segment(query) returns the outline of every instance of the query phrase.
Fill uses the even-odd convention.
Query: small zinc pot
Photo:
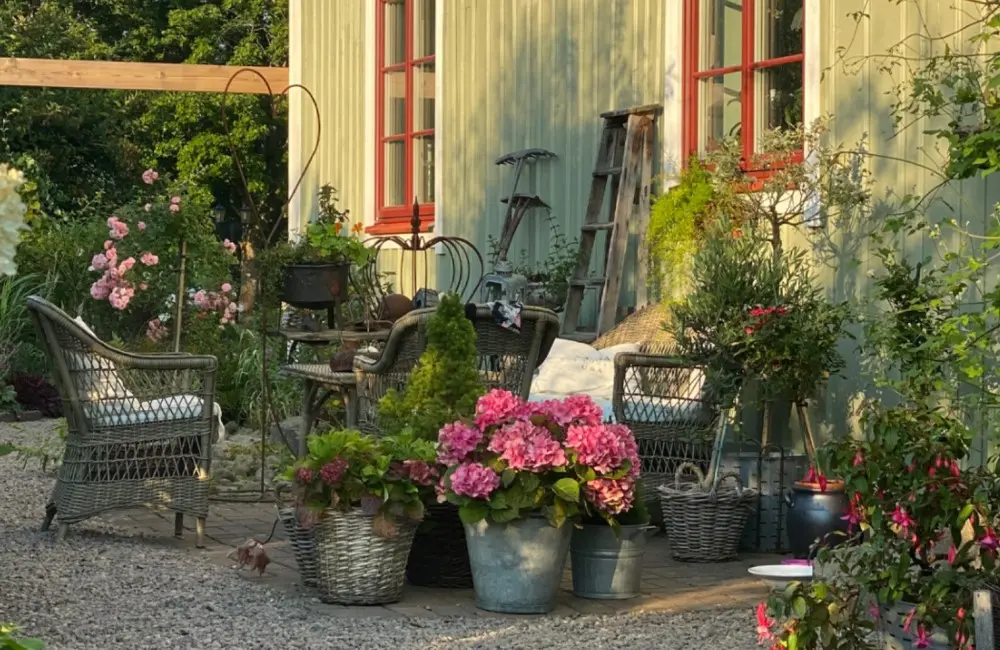
[[[350,263],[316,263],[314,264],[294,264],[285,266],[282,301],[301,309],[325,309],[334,305],[336,301],[346,297],[350,278]]]
[[[466,538],[472,571],[477,607],[488,611],[517,614],[544,614],[553,610],[568,554],[573,526],[568,522],[558,528],[552,527],[544,517],[531,517],[506,523],[497,523],[482,520],[474,524],[465,524]]]
[[[642,570],[642,563],[647,541],[647,531],[656,527],[645,525],[621,526],[618,536],[608,525],[585,525],[573,531],[570,550],[571,560],[573,592],[576,596],[594,599],[610,599],[617,600],[633,598],[639,596]]]
[[[819,484],[800,482],[796,482],[793,487],[785,496],[788,509],[786,518],[790,549],[796,558],[806,558],[810,556],[812,544],[820,539],[824,545],[836,545],[846,538],[834,533],[840,532],[847,533],[848,522],[842,519],[849,506],[849,502],[842,481],[830,481],[825,492],[821,490]]]

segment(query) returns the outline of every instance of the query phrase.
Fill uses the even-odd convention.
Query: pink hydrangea
[[[312,469],[305,467],[301,467],[297,469],[295,474],[296,480],[302,483],[312,483],[315,477],[314,471]]]
[[[600,478],[587,482],[584,486],[584,497],[600,511],[609,515],[617,515],[631,509],[634,502],[635,492],[635,482],[630,479],[615,479]]]
[[[489,450],[499,455],[511,469],[539,472],[566,465],[567,461],[564,449],[547,428],[535,425],[526,420],[519,420],[505,425],[496,431],[489,444]]]
[[[148,169],[143,172],[142,177],[143,182],[148,185],[152,185],[159,177],[158,173],[152,169]]]
[[[483,439],[483,435],[481,431],[474,427],[469,426],[461,422],[444,425],[439,432],[437,449],[439,462],[446,465],[452,465],[461,463],[467,460],[469,456],[476,448]]]
[[[237,249],[236,244],[227,238],[223,242],[223,248],[231,254],[235,254]]]
[[[339,482],[350,465],[347,460],[339,457],[327,463],[320,469],[319,474],[321,480],[328,485],[333,485]]]
[[[152,266],[157,265],[159,261],[158,256],[148,251],[143,253],[140,259],[141,263],[147,266]]]
[[[637,441],[628,426],[621,424],[606,424],[605,426],[617,436],[621,445],[625,458],[630,461],[630,468],[627,476],[633,478],[637,478],[640,473],[641,463]]]
[[[603,410],[588,395],[580,394],[570,396],[562,400],[555,400],[550,412],[550,417],[561,426],[567,426],[573,424],[596,426],[602,424]]]
[[[500,476],[493,470],[479,463],[467,463],[459,466],[451,475],[451,488],[457,495],[466,496],[477,499],[487,499],[493,491],[497,489],[500,483]]]
[[[479,399],[476,406],[475,422],[482,430],[505,421],[517,413],[522,406],[521,400],[510,391],[494,389]]]
[[[425,486],[433,485],[436,481],[437,477],[437,473],[434,467],[424,461],[418,460],[405,460],[403,463],[404,474],[415,483]]]
[[[129,232],[129,229],[126,223],[122,221],[116,216],[112,216],[107,220],[107,224],[109,231],[109,236],[111,240],[120,240],[127,236]]]
[[[576,452],[578,463],[591,467],[599,474],[608,474],[620,469],[627,458],[626,449],[616,429],[603,425],[592,426],[584,425],[575,425],[568,427],[566,435],[566,444]]]

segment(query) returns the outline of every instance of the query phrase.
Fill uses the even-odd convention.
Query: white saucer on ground
[[[748,568],[750,574],[764,581],[773,589],[783,589],[791,582],[795,581],[806,582],[813,578],[813,569],[812,565],[792,564],[780,564],[776,565],[761,565]]]

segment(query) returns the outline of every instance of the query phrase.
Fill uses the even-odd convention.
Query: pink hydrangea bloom
[[[176,213],[180,211],[180,205],[178,204],[173,204],[173,203],[169,206],[169,210],[174,213]]]
[[[487,499],[492,492],[496,490],[500,483],[500,476],[494,471],[479,463],[467,463],[459,466],[453,473],[450,480],[452,489],[457,495],[466,496],[477,499]]]
[[[236,244],[227,238],[223,242],[223,248],[231,254],[235,254],[237,248]]]
[[[144,183],[150,185],[154,183],[159,177],[158,173],[152,169],[148,169],[143,172],[142,177]]]
[[[459,464],[467,460],[469,456],[476,448],[483,438],[482,432],[476,428],[460,422],[444,425],[439,432],[437,449],[438,455],[438,462],[447,465]]]
[[[152,266],[157,265],[159,260],[157,255],[147,251],[142,254],[140,260],[144,265],[148,266]]]
[[[419,485],[428,486],[432,485],[436,482],[437,474],[433,466],[421,460],[405,460],[403,463],[404,474],[411,480]]]
[[[496,431],[489,444],[489,450],[499,455],[511,469],[539,472],[553,468],[565,466],[567,462],[565,452],[561,444],[553,438],[551,432],[543,426],[537,426],[526,420],[520,420],[505,425]]]
[[[314,472],[312,469],[305,467],[301,467],[296,470],[295,476],[298,481],[302,483],[311,483],[315,477]]]
[[[600,425],[603,417],[603,410],[588,395],[581,394],[570,396],[562,400],[556,401],[551,411],[551,418],[561,426],[566,426],[572,424],[588,425],[593,426]]]
[[[574,425],[567,428],[566,436],[566,444],[576,452],[578,463],[591,467],[599,474],[607,474],[621,468],[627,458],[625,446],[616,429],[603,425]]]
[[[324,465],[319,471],[320,479],[328,485],[333,485],[340,481],[344,473],[348,469],[349,465],[348,460],[338,457]]]
[[[635,482],[630,479],[615,479],[599,478],[584,484],[584,497],[600,511],[609,515],[616,515],[630,510],[634,502],[635,490]]]
[[[480,429],[484,430],[491,426],[501,423],[517,413],[522,405],[521,400],[510,391],[494,389],[480,398],[477,403],[475,420]]]

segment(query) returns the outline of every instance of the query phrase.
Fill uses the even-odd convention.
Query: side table
[[[358,417],[357,413],[356,378],[353,372],[333,372],[327,364],[314,363],[316,364],[290,364],[282,367],[279,372],[286,377],[303,380],[302,423],[298,435],[298,454],[301,458],[306,452],[306,440],[323,405],[333,394],[338,393],[344,401],[346,413],[346,427],[356,429]]]

